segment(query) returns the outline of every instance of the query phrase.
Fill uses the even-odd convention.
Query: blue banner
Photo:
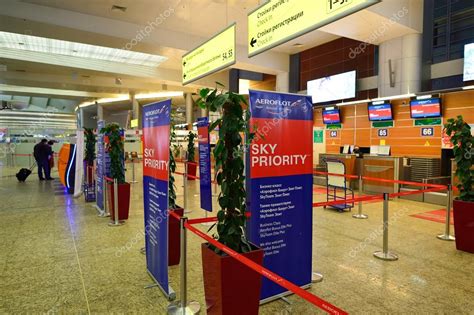
[[[99,209],[103,211],[104,209],[103,188],[104,182],[103,177],[105,174],[105,155],[104,138],[104,134],[100,133],[101,129],[105,127],[105,123],[102,119],[97,122],[97,130],[98,138],[97,143],[96,166],[97,179],[96,182],[97,187],[96,194],[96,204]]]
[[[208,117],[197,118],[198,137],[199,151],[199,163],[200,185],[200,194],[201,208],[207,211],[212,212],[212,191],[211,160],[210,142],[209,131],[209,122]]]
[[[143,174],[145,233],[146,257],[147,270],[165,293],[169,296],[168,267],[168,192],[169,170],[169,150],[171,100],[164,101],[150,104],[143,107]]]
[[[312,264],[312,190],[313,186],[312,171],[312,143],[313,117],[311,97],[300,95],[258,91],[250,91],[250,108],[252,116],[250,125],[255,127],[256,136],[250,145],[247,157],[247,189],[249,209],[251,214],[247,227],[247,235],[250,241],[264,249],[264,266],[279,275],[300,286],[311,284]],[[287,290],[264,277],[262,284],[261,300],[269,301]]]

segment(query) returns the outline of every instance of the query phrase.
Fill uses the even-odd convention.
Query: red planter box
[[[168,266],[178,265],[180,261],[180,221],[172,215],[169,215],[168,230]],[[174,212],[180,216],[184,215],[184,208],[178,208],[169,210]]]
[[[188,180],[195,180],[196,175],[197,171],[197,163],[192,162],[188,162],[187,167],[188,173]],[[193,176],[194,177],[190,177],[189,175]]]
[[[469,202],[458,200],[454,200],[453,203],[454,210],[453,214],[454,218],[455,235],[456,241],[456,248],[459,250],[465,251],[470,253],[474,253],[474,202]]]
[[[129,214],[130,198],[130,183],[125,183],[123,184],[118,184],[118,220],[124,220],[128,219]],[[115,220],[114,203],[114,187],[113,183],[108,182],[107,187],[108,193],[109,207],[109,211],[111,215],[111,220],[113,221]]]
[[[257,315],[259,308],[261,285],[262,276],[235,259],[227,255],[221,256],[217,254],[209,248],[207,243],[202,244],[202,259],[204,283],[207,311],[207,315]],[[256,247],[256,249],[248,253],[242,254],[247,258],[261,265],[263,261],[263,250]]]

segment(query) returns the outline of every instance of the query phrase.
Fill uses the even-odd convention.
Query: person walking
[[[38,176],[40,181],[45,180],[53,180],[50,175],[49,157],[52,153],[52,149],[48,144],[48,139],[42,139],[39,143],[34,146],[34,157],[36,161],[38,168]],[[42,175],[44,171],[44,176]]]

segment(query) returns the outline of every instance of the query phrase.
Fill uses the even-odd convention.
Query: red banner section
[[[307,174],[312,174],[312,156],[308,155],[307,152],[312,152],[312,142],[308,141],[306,137],[300,136],[303,134],[312,134],[313,121],[258,118],[252,118],[251,126],[257,126],[257,135],[250,147],[251,158],[250,156],[251,178],[255,178]],[[285,133],[274,132],[274,131],[283,129],[284,126]]]
[[[168,180],[169,149],[169,138],[162,137],[158,137],[155,135],[169,134],[169,125],[164,125],[155,127],[143,128],[143,138],[144,142],[143,145],[144,150],[143,155],[143,173],[153,178],[166,181]]]

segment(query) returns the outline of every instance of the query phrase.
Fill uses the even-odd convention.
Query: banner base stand
[[[260,305],[277,300],[290,295],[293,295],[294,293],[290,291],[287,291],[282,293],[263,299],[260,300]],[[309,289],[311,286],[311,284],[306,284],[308,285],[299,286],[303,289]]]
[[[174,301],[176,298],[176,293],[171,286],[168,286],[168,292],[170,293],[167,293],[150,272],[151,271],[147,270],[148,275],[153,279],[154,283],[146,286],[143,288],[147,289],[151,288],[158,287],[164,295],[168,300],[169,301]]]
[[[317,283],[322,282],[324,278],[322,274],[317,272],[313,272],[312,275],[312,283]]]
[[[179,301],[174,303],[173,303],[168,306],[168,310],[167,314],[172,315],[179,315],[183,314],[190,315],[198,314],[200,311],[201,307],[199,303],[195,301],[192,301],[186,304],[186,305],[183,309],[183,307]]]

